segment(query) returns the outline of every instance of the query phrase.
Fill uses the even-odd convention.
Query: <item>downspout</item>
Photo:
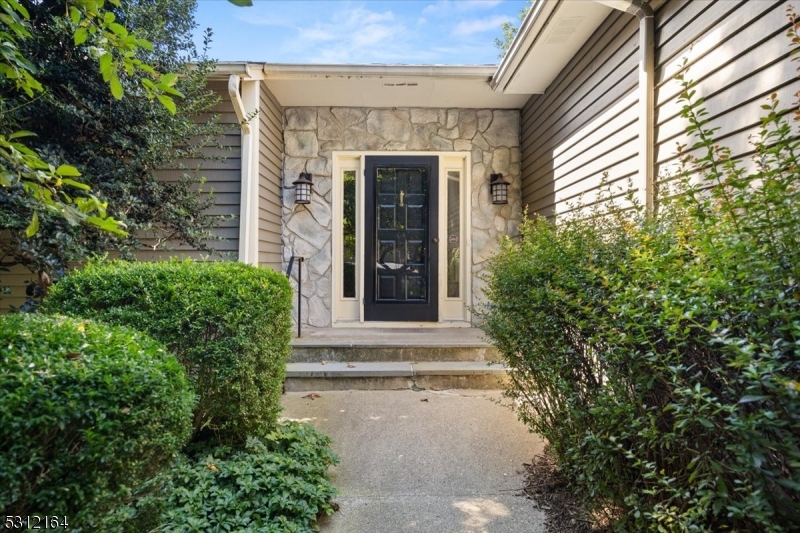
[[[653,213],[655,206],[655,145],[655,133],[654,64],[654,50],[655,46],[654,27],[654,12],[648,3],[643,0],[594,0],[600,3],[610,7],[636,16],[639,20],[639,66],[638,70],[639,129],[640,174],[644,180],[644,195],[643,202],[647,213]]]
[[[235,74],[229,76],[228,87],[228,92],[241,129],[241,178],[238,261],[250,264],[258,264],[258,257],[257,245],[253,250],[252,241],[255,235],[257,239],[257,228],[252,227],[251,220],[256,214],[251,199],[256,198],[257,176],[255,179],[252,165],[250,164],[251,156],[252,134],[250,126],[246,121],[248,115],[240,91],[241,77]]]

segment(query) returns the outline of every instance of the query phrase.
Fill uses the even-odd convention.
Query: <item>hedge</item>
[[[718,144],[690,82],[684,80],[683,114],[695,143],[681,150],[682,170],[671,192],[662,188],[657,212],[626,211],[607,189],[600,207],[551,221],[536,216],[523,224],[519,241],[506,240],[491,263],[485,329],[512,368],[509,396],[516,400],[521,418],[550,442],[556,461],[588,508],[611,517],[618,531],[761,531],[773,533],[796,531],[800,514],[800,167],[799,114],[782,110],[774,94],[767,100],[761,129],[753,138],[754,159],[748,168],[732,159],[730,150]]]
[[[0,443],[0,509],[3,515],[28,516],[34,514],[67,517],[69,531],[94,531],[102,521],[104,514],[123,501],[137,485],[173,461],[191,433],[190,419],[194,399],[181,367],[160,343],[130,329],[63,317],[18,314],[0,317]]]
[[[220,443],[243,444],[247,436],[263,436],[273,429],[280,411],[280,399],[289,349],[290,332],[291,288],[285,277],[276,272],[235,262],[190,262],[135,263],[120,261],[96,261],[72,273],[54,285],[42,308],[46,312],[54,312],[95,319],[136,328],[163,342],[184,366],[198,396],[193,422],[196,441],[213,435]]]

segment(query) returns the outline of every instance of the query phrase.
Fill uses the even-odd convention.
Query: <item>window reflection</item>
[[[355,267],[356,253],[356,235],[355,231],[356,223],[356,170],[345,170],[343,177],[343,278],[343,298],[356,298],[356,271]]]

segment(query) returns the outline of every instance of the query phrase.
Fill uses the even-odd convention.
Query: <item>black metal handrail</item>
[[[302,292],[302,265],[304,258],[300,256],[294,256],[293,254],[290,258],[286,274],[290,280],[295,258],[298,262],[298,274],[297,278],[298,282],[297,303],[297,325],[298,331],[297,336],[301,338],[301,321],[302,299],[301,300]]]

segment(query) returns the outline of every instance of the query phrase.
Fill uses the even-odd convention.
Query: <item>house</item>
[[[482,300],[483,272],[500,236],[514,235],[524,209],[556,217],[567,213],[580,195],[590,204],[605,172],[612,185],[631,181],[642,204],[656,205],[658,187],[677,162],[676,144],[687,142],[677,97],[682,88],[676,76],[687,67],[721,140],[743,159],[750,153],[747,136],[757,128],[764,99],[773,92],[788,105],[797,89],[796,72],[788,58],[786,1],[638,0],[536,0],[500,66],[362,65],[314,65],[220,63],[210,86],[224,98],[218,108],[223,121],[236,124],[257,109],[258,115],[225,142],[240,149],[222,161],[209,162],[203,171],[216,193],[218,211],[240,216],[219,230],[223,249],[237,254],[238,260],[286,271],[292,257],[302,257],[301,324],[319,327],[398,325],[469,327],[473,321],[470,309]],[[492,179],[507,182],[507,203],[492,203]],[[299,203],[296,182],[302,177],[312,181],[309,203]],[[27,274],[10,273],[3,284],[22,285]],[[141,259],[159,259],[166,254],[142,252]],[[11,297],[1,304],[19,304]]]

